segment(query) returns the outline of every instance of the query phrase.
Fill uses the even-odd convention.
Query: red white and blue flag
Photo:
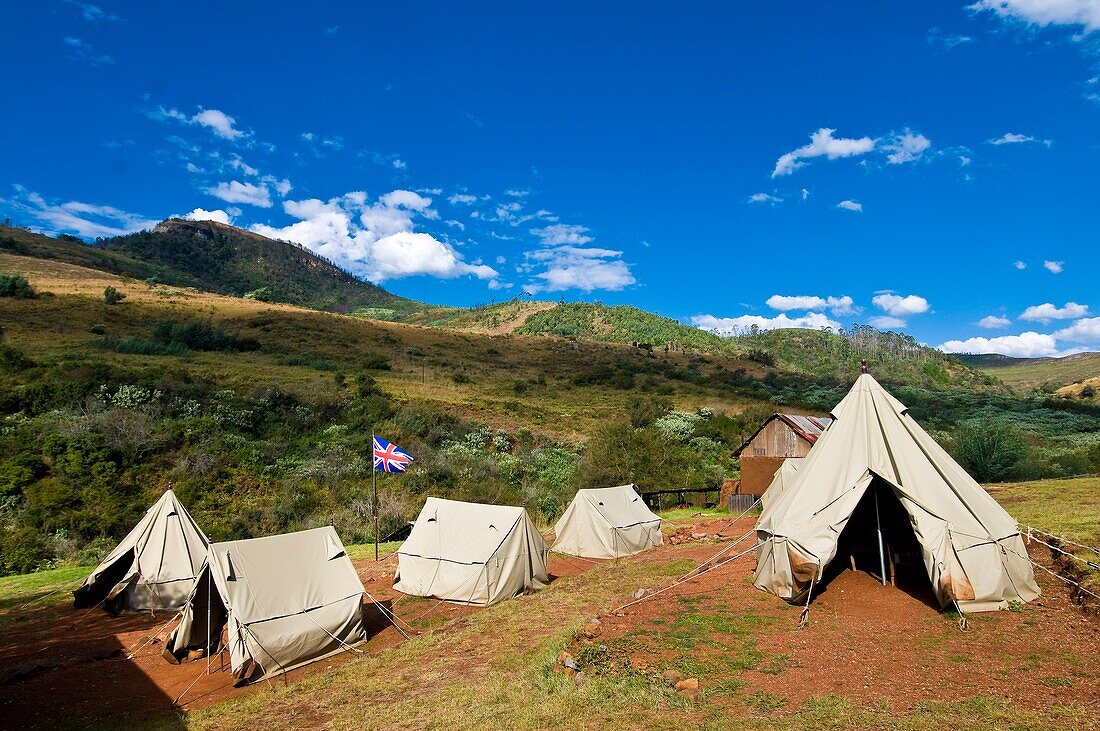
[[[413,459],[409,454],[400,448],[379,437],[375,436],[373,440],[373,459],[375,471],[404,473]]]

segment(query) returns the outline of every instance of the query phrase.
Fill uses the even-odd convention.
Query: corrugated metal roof
[[[782,420],[797,434],[808,441],[812,445],[829,425],[834,420],[830,417],[815,417],[792,414],[775,413],[764,422],[759,429],[734,451],[734,457],[739,458],[740,454],[755,437],[773,420],[777,418]]]
[[[832,421],[831,417],[817,417],[789,414],[777,414],[775,415],[784,420],[788,425],[811,443],[815,443],[820,434],[827,428]]]

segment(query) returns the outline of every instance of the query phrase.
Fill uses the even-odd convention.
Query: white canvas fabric
[[[1010,601],[1028,602],[1040,593],[1016,521],[917,424],[905,407],[868,374],[863,374],[833,412],[834,420],[799,467],[789,487],[763,511],[757,525],[758,541],[755,585],[788,600],[803,598],[812,581],[821,579],[823,570],[836,555],[838,540],[859,501],[875,478],[880,479],[894,492],[909,517],[932,586],[941,606],[955,600],[964,613],[1005,608]]]
[[[394,587],[403,593],[467,603],[487,605],[512,597],[521,592],[541,589],[548,583],[546,543],[523,508],[472,503],[429,497],[414,524],[410,535],[398,551],[399,566]]]
[[[762,511],[766,511],[770,505],[778,501],[779,497],[790,487],[799,468],[805,458],[797,458],[786,458],[774,474],[773,479],[760,498]]]
[[[614,559],[635,554],[663,544],[660,518],[650,511],[636,491],[634,484],[617,487],[579,490],[555,526],[555,540],[552,550],[565,554],[596,559]]]
[[[184,604],[207,550],[208,540],[170,488],[158,500],[128,534],[86,579],[81,587],[73,593],[76,607],[91,607],[103,601],[106,609],[114,613],[177,609]]]
[[[189,651],[208,647],[207,616],[211,616],[209,639],[212,654],[222,649],[222,629],[226,629],[233,673],[241,678],[286,671],[345,649],[366,638],[362,620],[363,586],[334,528],[326,527],[298,532],[247,540],[211,544],[177,628],[169,636],[163,656],[173,663],[185,659]]]

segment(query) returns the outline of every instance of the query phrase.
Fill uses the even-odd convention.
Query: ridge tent
[[[406,594],[474,604],[490,605],[525,591],[542,589],[548,583],[546,543],[524,508],[472,503],[428,497],[407,539],[398,551],[399,565],[394,588]]]
[[[570,555],[598,559],[614,559],[635,554],[663,544],[660,518],[650,511],[637,493],[633,484],[616,487],[579,490],[555,526],[556,540],[551,550]]]
[[[330,526],[287,534],[211,544],[183,611],[181,621],[168,637],[163,656],[175,665],[185,659],[190,651],[208,648],[211,657],[223,648],[222,633],[226,628],[232,672],[239,679],[252,679],[278,671],[287,671],[338,652],[365,638],[361,611],[364,589],[335,529]]]
[[[770,505],[778,501],[779,497],[788,489],[793,482],[794,478],[805,458],[786,458],[775,472],[772,480],[761,496],[760,500],[762,511],[767,509]]]
[[[1007,608],[1009,602],[1028,602],[1040,594],[1016,521],[916,423],[906,408],[865,372],[832,413],[835,419],[799,467],[789,487],[764,510],[757,524],[758,547],[754,585],[789,601],[801,601],[837,555],[842,543],[858,538],[873,546],[880,515],[894,518],[886,540],[909,545],[920,560],[941,608],[954,601],[963,613]],[[876,569],[886,560],[872,548]]]
[[[113,613],[177,609],[184,604],[207,549],[208,540],[170,488],[156,502],[130,532],[91,573],[73,594],[76,608],[88,608],[103,602],[106,610]]]

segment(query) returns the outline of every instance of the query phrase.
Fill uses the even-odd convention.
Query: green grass
[[[658,514],[663,520],[671,522],[683,521],[701,519],[716,519],[732,517],[729,512],[721,508],[699,508],[687,507],[685,508],[675,508],[659,511]]]
[[[63,605],[70,605],[72,601],[72,593],[95,566],[78,566],[5,577],[0,577],[0,630],[5,628],[26,612],[34,612]]]
[[[1100,476],[1060,480],[1048,480],[990,485],[986,488],[1017,520],[1022,525],[1030,525],[1070,539],[1094,545],[1100,545]]]
[[[1049,382],[1061,386],[1078,382],[1091,377],[1100,376],[1100,353],[1084,353],[1060,358],[1024,359],[1009,359],[1005,361],[989,361],[982,363],[976,363],[976,367],[998,378],[1009,385],[1020,387],[1033,387]]]

